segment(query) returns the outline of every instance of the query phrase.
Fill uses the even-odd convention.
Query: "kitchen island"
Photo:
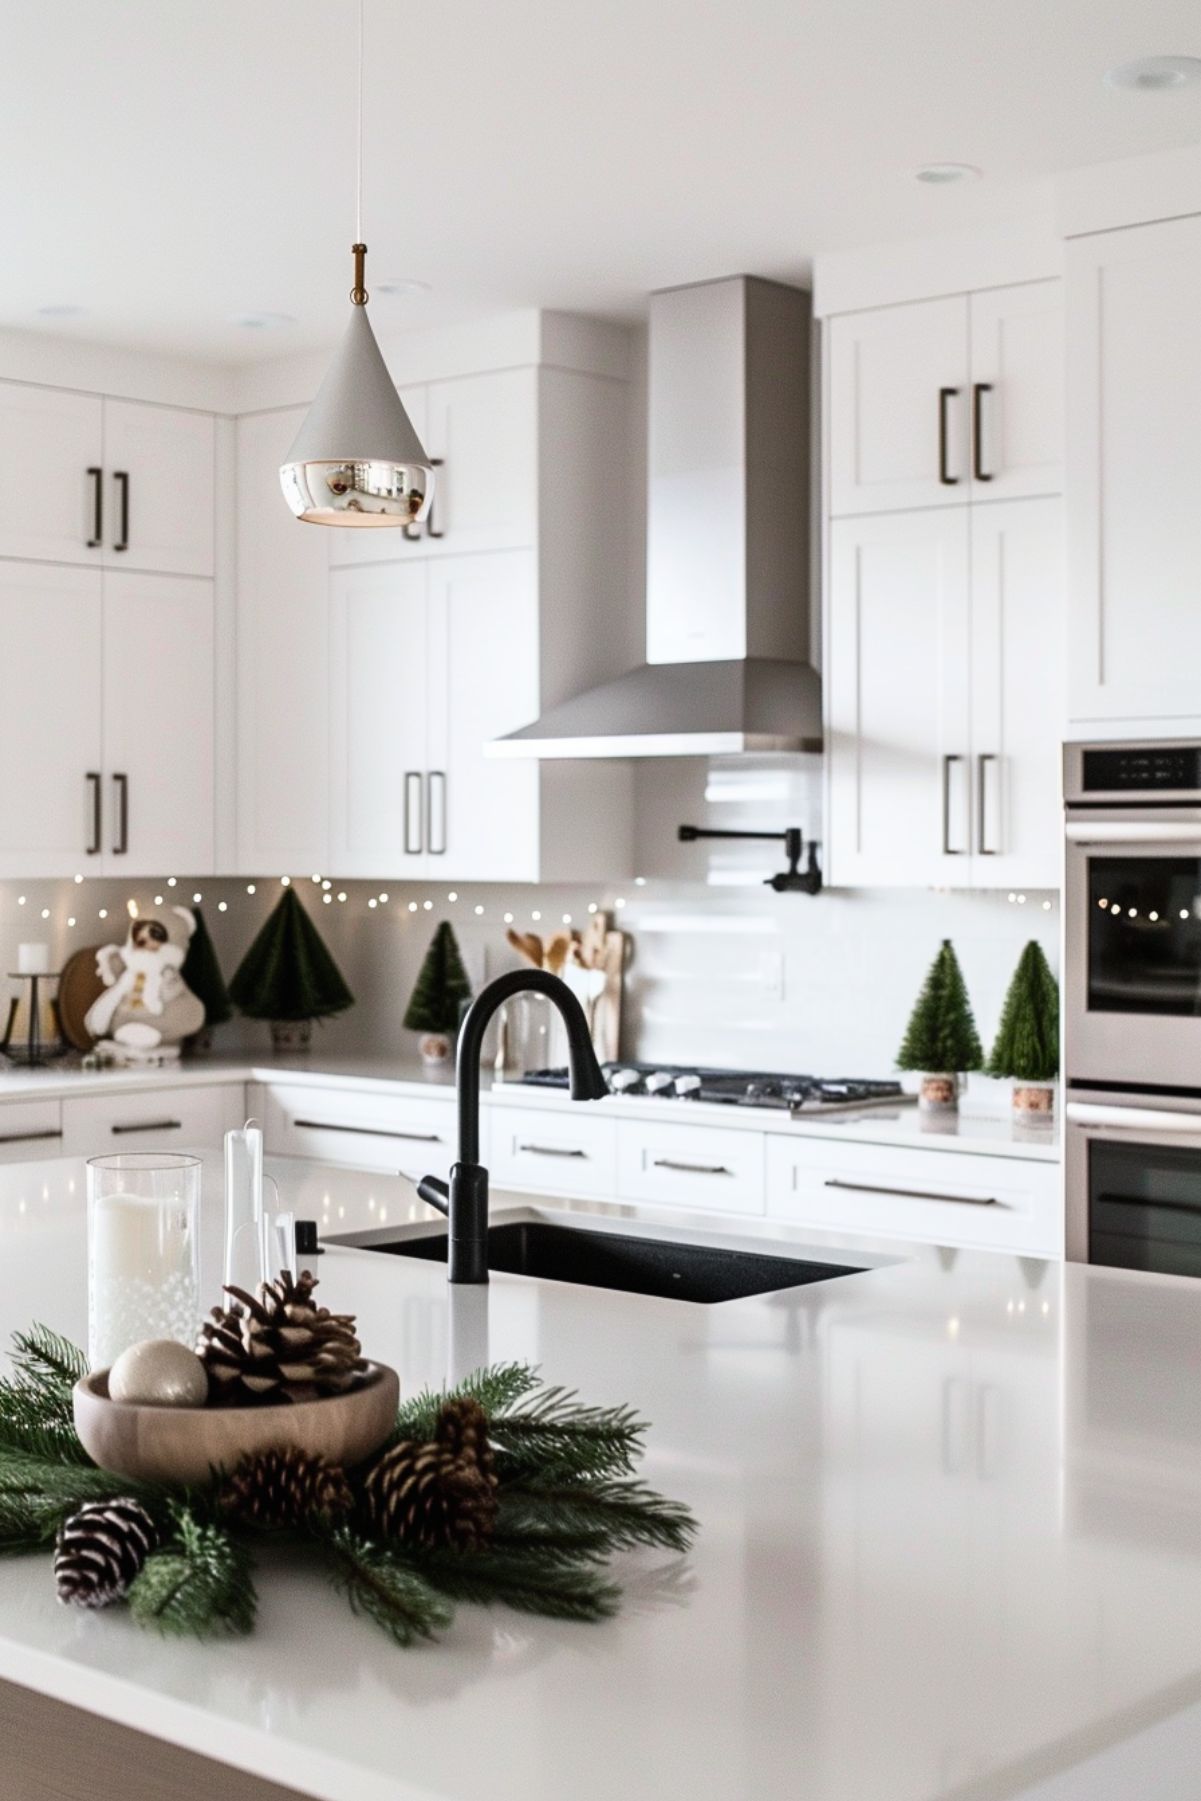
[[[626,1602],[616,1621],[589,1627],[463,1607],[440,1643],[403,1653],[348,1611],[317,1575],[262,1558],[259,1623],[252,1638],[201,1644],[158,1641],[115,1609],[95,1616],[57,1607],[47,1557],[22,1557],[0,1568],[0,1676],[9,1778],[37,1720],[42,1756],[75,1740],[104,1745],[115,1725],[278,1786],[256,1788],[209,1765],[203,1793],[322,1796],[323,1801],[562,1801],[650,1795],[699,1801],[905,1801],[1036,1796],[1042,1801],[1191,1792],[1201,1730],[1201,1394],[1192,1375],[1201,1346],[1201,1292],[1191,1283],[992,1254],[858,1240],[754,1221],[747,1237],[863,1267],[863,1273],[759,1298],[703,1307],[497,1274],[488,1290],[447,1292],[442,1265],[332,1245],[320,1261],[321,1299],[358,1315],[364,1347],[399,1368],[405,1391],[442,1382],[478,1357],[527,1359],[595,1402],[631,1401],[652,1424],[645,1476],[695,1509],[702,1530],[690,1557],[641,1554],[618,1565]],[[87,1324],[83,1164],[61,1160],[0,1170],[0,1331],[41,1319],[81,1341]],[[428,1225],[432,1216],[400,1178],[279,1161],[287,1201],[335,1234]],[[730,1223],[622,1209],[606,1216],[623,1228],[724,1237]],[[150,1783],[159,1747],[128,1736],[129,1795],[188,1792]],[[206,1168],[205,1294],[216,1289],[220,1170]],[[31,1781],[7,1794],[75,1794]],[[495,1213],[522,1201],[497,1194]]]

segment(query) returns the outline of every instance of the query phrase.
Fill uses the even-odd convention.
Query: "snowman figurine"
[[[97,952],[97,973],[106,987],[85,1015],[85,1027],[97,1041],[97,1050],[108,1060],[121,1065],[158,1064],[178,1060],[182,1041],[204,1027],[205,1006],[187,986],[180,973],[196,923],[190,909],[175,906],[166,922],[153,918],[132,918],[125,943],[102,946]]]

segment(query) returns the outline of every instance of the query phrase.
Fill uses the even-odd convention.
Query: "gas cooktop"
[[[798,1114],[829,1114],[908,1104],[914,1097],[906,1095],[898,1082],[842,1078],[823,1079],[812,1076],[634,1062],[610,1062],[603,1066],[611,1093],[785,1110]],[[526,1072],[519,1080],[528,1086],[567,1089],[570,1075],[566,1067]]]

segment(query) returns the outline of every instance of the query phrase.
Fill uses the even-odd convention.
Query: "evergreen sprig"
[[[510,1544],[484,1553],[441,1550],[411,1554],[413,1565],[430,1585],[456,1600],[487,1606],[502,1603],[515,1610],[568,1620],[593,1621],[614,1615],[620,1602],[620,1588],[597,1571],[594,1557],[569,1549],[531,1541],[525,1544]]]
[[[87,1463],[87,1458],[75,1432],[71,1390],[88,1365],[82,1352],[65,1339],[37,1323],[29,1331],[14,1334],[12,1356],[17,1375],[0,1379],[0,1449],[68,1463]]]
[[[429,1639],[450,1624],[454,1611],[447,1598],[431,1585],[403,1554],[377,1544],[344,1526],[329,1532],[326,1542],[331,1562],[334,1586],[346,1597],[353,1611],[370,1619],[403,1649],[422,1639]]]
[[[168,1636],[210,1637],[224,1633],[245,1634],[253,1627],[256,1607],[250,1556],[246,1546],[217,1524],[201,1521],[186,1505],[176,1504],[171,1508],[173,1532],[166,1546],[149,1557],[128,1591],[128,1602],[135,1620]]]
[[[596,1408],[582,1405],[571,1391],[548,1387],[524,1410],[491,1417],[490,1428],[502,1483],[537,1474],[548,1482],[566,1478],[593,1479],[629,1474],[642,1452],[647,1426],[629,1407]]]
[[[142,1486],[92,1467],[10,1450],[0,1450],[0,1554],[10,1554],[33,1550],[52,1542],[62,1521],[85,1502],[133,1494],[144,1501],[148,1498]]]
[[[507,1534],[525,1533],[531,1542],[552,1542],[551,1535],[557,1534],[562,1545],[577,1535],[581,1542],[590,1537],[600,1555],[647,1545],[683,1554],[695,1537],[695,1521],[687,1508],[657,1493],[641,1481],[594,1480],[579,1484],[533,1481],[505,1486],[500,1493],[498,1531]]]
[[[434,1437],[441,1408],[450,1400],[469,1398],[476,1400],[490,1417],[501,1414],[539,1386],[537,1370],[528,1364],[511,1362],[491,1366],[475,1371],[450,1391],[426,1389],[403,1404],[397,1414],[395,1438],[427,1441]]]

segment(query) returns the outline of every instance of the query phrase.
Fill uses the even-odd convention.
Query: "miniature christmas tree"
[[[336,1014],[351,1006],[354,999],[329,951],[293,889],[289,886],[248,950],[229,985],[229,997],[247,1017],[277,1021],[306,1021]]]
[[[981,1069],[982,1052],[964,979],[949,938],[943,941],[914,1008],[896,1062],[901,1070],[955,1074]]]
[[[195,926],[180,973],[183,981],[202,1003],[205,1009],[205,1029],[227,1022],[232,1016],[232,1006],[214,946],[200,909],[192,907]]]
[[[1008,989],[997,1034],[986,1068],[989,1076],[1014,1078],[1024,1083],[1046,1083],[1054,1081],[1059,1072],[1059,989],[1041,946],[1032,939],[1023,951]]]
[[[449,922],[443,921],[439,925],[429,946],[414,987],[403,1022],[407,1029],[423,1033],[443,1034],[452,1037],[457,1033],[463,1003],[471,999],[472,992],[453,929]]]

